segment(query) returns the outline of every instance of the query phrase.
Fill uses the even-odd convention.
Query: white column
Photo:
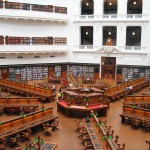
[[[127,14],[127,1],[129,0],[118,0],[118,15],[121,14],[125,14],[123,15]]]
[[[126,45],[126,26],[124,25],[119,25],[121,26],[117,26],[117,46],[120,46],[123,47],[121,46],[125,47]]]
[[[100,46],[98,47],[102,46],[102,26],[97,24],[98,25],[93,26],[94,30],[93,39],[93,46]]]
[[[75,15],[76,16],[82,15],[81,14],[81,0],[76,0],[76,3],[74,7]]]
[[[148,14],[149,8],[149,3],[150,5],[149,1],[143,0],[142,1],[142,5],[143,3],[142,10],[142,14]]]
[[[147,41],[148,37],[146,36],[148,35],[147,32],[148,32],[146,26],[147,25],[143,25],[142,27],[141,25],[141,47],[147,47]]]
[[[74,44],[75,46],[79,46],[81,44],[80,40],[81,42],[81,33],[80,26],[75,26],[74,37]]]
[[[103,15],[103,9],[104,3],[103,5],[103,0],[94,0],[94,14],[96,17],[97,18],[99,16]]]

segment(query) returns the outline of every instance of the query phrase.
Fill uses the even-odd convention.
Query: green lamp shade
[[[111,136],[107,137],[111,140],[114,138]]]
[[[91,112],[90,116],[93,117],[93,114]]]
[[[104,137],[103,135],[102,140],[106,140],[105,135]]]
[[[100,124],[96,123],[96,127],[100,126],[98,125]]]
[[[101,126],[104,126],[104,123],[102,121]]]

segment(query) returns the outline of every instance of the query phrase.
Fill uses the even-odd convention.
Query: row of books
[[[150,80],[150,69],[140,68],[122,68],[122,79],[127,80],[140,78],[138,77],[144,77],[149,80]]]
[[[53,12],[53,6],[51,5],[32,5],[32,10],[35,11],[40,11],[49,12]]]
[[[31,45],[29,44],[33,45],[42,44],[46,45],[59,44],[67,44],[67,38],[62,38],[58,37],[52,38],[54,37],[31,37],[33,38],[27,37],[14,37],[6,36],[5,44],[8,45],[12,45],[10,44],[17,45]],[[0,43],[1,45],[4,44],[4,37],[2,36],[0,36]]]
[[[21,80],[29,80],[44,79],[47,75],[48,77],[48,66],[40,66],[38,67],[28,67],[18,68],[20,67],[16,68],[9,68],[9,78],[12,80],[16,80],[16,78],[19,74]]]
[[[74,75],[74,76],[83,77],[92,77],[93,79],[94,75],[94,67],[86,66],[69,66],[68,69],[68,71],[72,72]]]
[[[0,0],[0,8],[3,8],[3,0]]]
[[[11,2],[5,1],[5,8],[8,9],[14,9],[27,10],[40,11],[47,12],[51,12],[60,13],[67,14],[67,9],[68,8],[64,7],[49,5],[45,5],[33,4],[25,3]],[[0,8],[3,8],[4,7],[3,2],[4,1],[0,1]]]
[[[4,37],[2,36],[0,36],[0,44],[4,44]]]

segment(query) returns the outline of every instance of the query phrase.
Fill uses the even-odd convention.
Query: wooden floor
[[[132,130],[131,125],[121,123],[121,119],[119,115],[122,111],[122,103],[120,99],[119,101],[110,104],[110,110],[109,108],[107,117],[101,119],[105,119],[107,120],[107,124],[112,126],[112,128],[115,132],[115,135],[119,135],[119,143],[123,143],[123,141],[126,145],[126,146],[125,150],[148,150],[148,144],[146,144],[145,139],[149,139],[150,137],[150,133],[148,133],[141,130],[143,129],[133,129]],[[52,132],[52,136],[44,136],[43,131],[37,133],[30,138],[34,139],[37,135],[40,135],[44,140],[48,142],[56,143],[58,144],[57,149],[58,150],[84,150],[84,146],[81,143],[81,141],[78,136],[80,135],[76,132],[75,131],[76,127],[75,125],[74,118],[67,118],[62,114],[58,112],[57,111],[56,101],[52,103],[46,104],[46,108],[48,106],[53,106],[54,108],[54,114],[58,116],[59,120],[59,131],[54,131]],[[2,115],[4,116],[0,116],[0,121],[3,121],[13,118],[17,116],[12,116]],[[21,146],[22,150],[24,150],[25,146],[25,144],[21,142],[19,142],[17,143]],[[8,148],[7,146],[6,150],[11,150],[15,148]],[[113,81],[110,83],[113,84]]]

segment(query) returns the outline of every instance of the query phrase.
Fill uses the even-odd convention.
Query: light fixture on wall
[[[133,4],[136,5],[136,1],[134,1]]]
[[[86,6],[89,6],[89,3],[86,3]]]
[[[111,32],[108,32],[109,35],[111,35]]]
[[[132,32],[132,35],[135,35],[135,32]]]
[[[86,32],[86,36],[87,35],[90,33]]]
[[[109,1],[109,5],[112,5],[111,1],[110,3]]]

